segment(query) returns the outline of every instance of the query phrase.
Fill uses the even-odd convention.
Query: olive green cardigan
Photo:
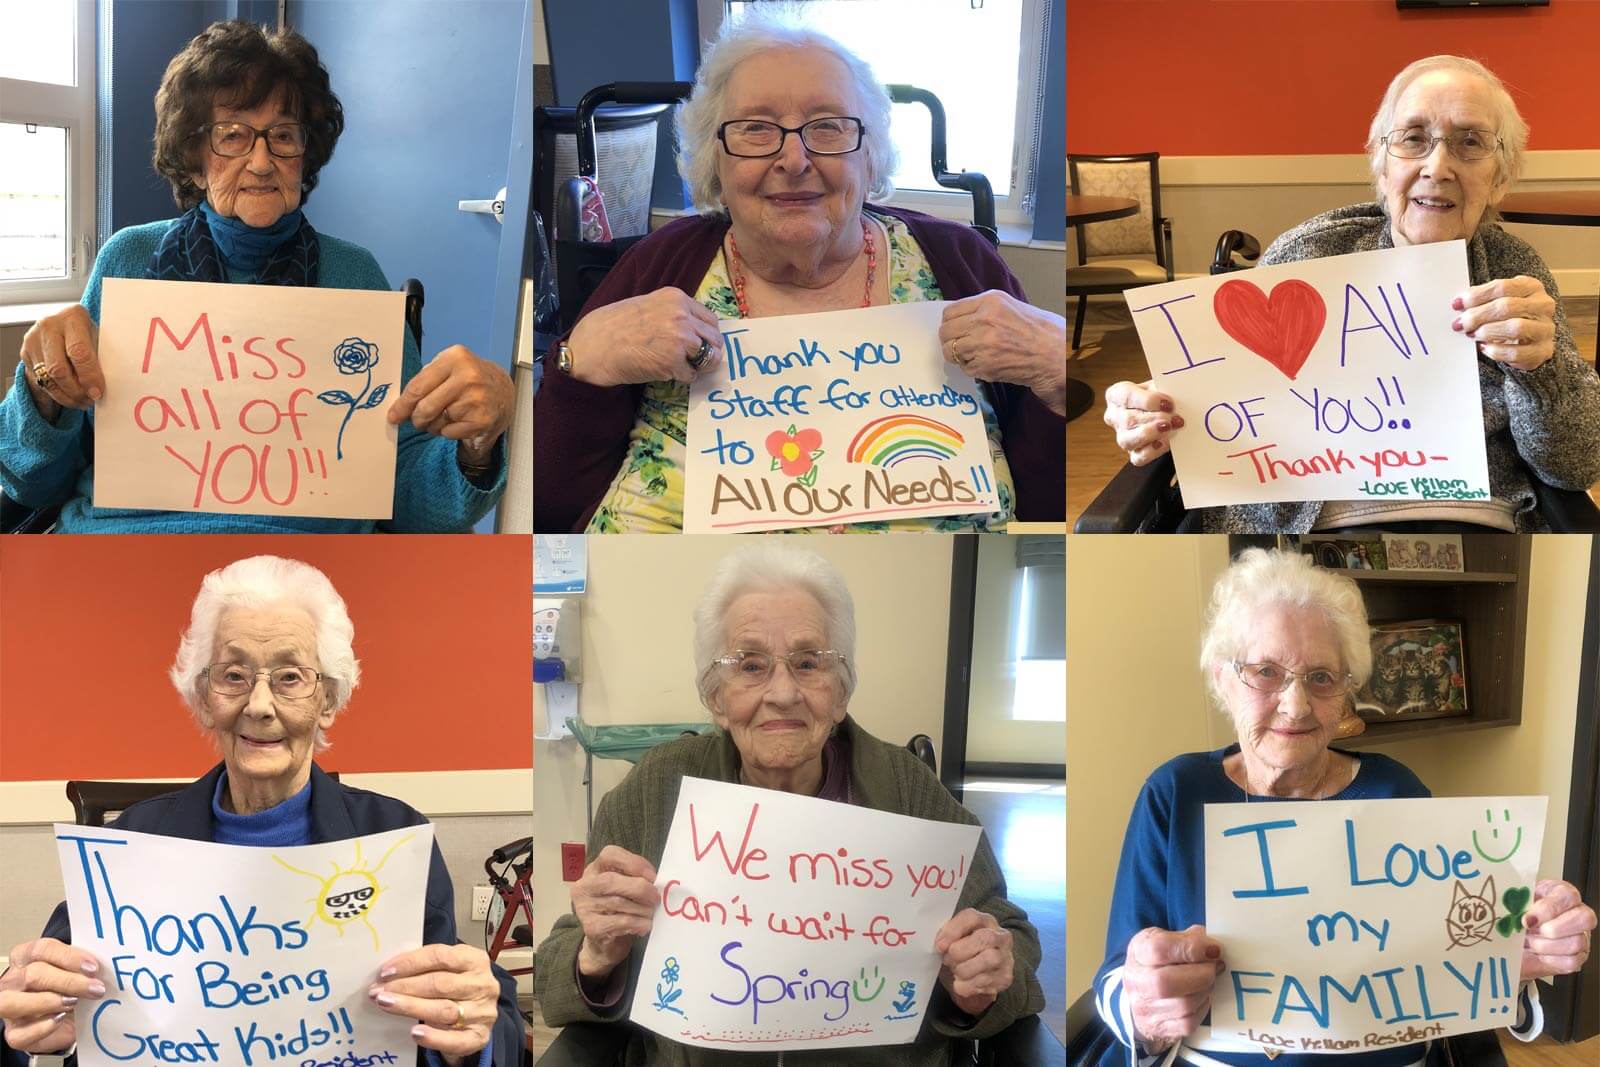
[[[673,1043],[639,1027],[631,1027],[626,1064],[672,1067],[752,1066],[756,1064],[813,1065],[873,1064],[877,1067],[944,1067],[951,1063],[951,1037],[985,1038],[997,1033],[1018,1019],[1043,1010],[1044,997],[1035,973],[1042,956],[1037,934],[1023,911],[1005,898],[1005,882],[987,839],[983,835],[956,909],[975,907],[991,914],[1013,934],[1014,983],[975,1021],[959,1012],[939,986],[917,1041],[909,1045],[762,1053],[721,1051]],[[677,801],[679,782],[685,775],[728,782],[739,781],[739,754],[729,738],[720,732],[657,745],[599,804],[588,846],[590,861],[608,844],[615,844],[659,866]],[[934,774],[911,752],[872,737],[847,717],[841,727],[850,742],[852,794],[860,806],[938,821],[976,825],[979,821],[953,798]],[[576,961],[583,934],[575,915],[562,915],[536,953],[534,986],[547,1025],[557,1027],[576,1022],[616,1022],[626,1019],[643,954],[643,942],[636,942],[628,962],[628,990],[613,1009],[596,1013],[582,998],[576,984]]]

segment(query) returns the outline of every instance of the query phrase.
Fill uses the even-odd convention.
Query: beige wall
[[[1214,537],[1073,537],[1068,541],[1068,999],[1086,990],[1104,954],[1105,925],[1126,820],[1146,774],[1175,754],[1220,747],[1233,739],[1226,720],[1208,706],[1196,660],[1208,591],[1226,560],[1226,538]],[[1576,710],[1576,668],[1580,653],[1590,540],[1589,536],[1541,536],[1533,541],[1521,725],[1386,745],[1379,750],[1405,763],[1438,795],[1547,794],[1550,798],[1541,872],[1559,875],[1562,862]]]
[[[1011,712],[1015,683],[1010,654],[1016,598],[1019,590],[1015,547],[1008,537],[980,537],[979,542],[974,613],[967,747],[968,761],[1018,763],[1064,763],[1065,728],[1062,722],[1041,722],[1012,719]]]
[[[696,696],[692,646],[692,609],[715,564],[741,543],[735,538],[682,536],[670,538],[588,538],[588,591],[581,601],[582,656],[581,715],[592,724],[706,721],[709,717]],[[952,544],[949,536],[891,535],[810,539],[802,546],[819,552],[839,569],[854,596],[857,624],[858,685],[850,706],[851,714],[874,736],[901,742],[918,732],[930,734],[941,753]],[[569,906],[569,893],[560,878],[560,843],[586,840],[582,747],[570,739],[535,742],[534,810],[538,813],[534,858],[535,929],[542,934]],[[595,800],[623,778],[627,763],[596,760]],[[536,702],[545,699],[541,687],[536,687]]]

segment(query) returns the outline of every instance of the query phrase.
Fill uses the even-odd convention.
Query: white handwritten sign
[[[75,1009],[78,1057],[84,1067],[113,1067],[120,1063],[199,1063],[246,1067],[376,1067],[412,1063],[411,1021],[381,1012],[365,995],[384,960],[421,945],[423,906],[434,830],[427,824],[337,842],[284,848],[230,846],[115,830],[59,824],[54,827],[75,945],[96,956],[107,992],[100,1000],[83,999]]]
[[[680,1043],[733,1050],[778,1050],[906,1043],[915,1038],[937,977],[940,959],[932,946],[939,927],[952,916],[978,844],[980,828],[925,820],[770,790],[685,777],[658,874],[658,905],[629,1019]]]
[[[1331,257],[1129,290],[1125,293],[1156,389],[1169,394],[1186,425],[1170,441],[1186,507],[1275,501],[1389,499],[1408,501],[1487,499],[1489,490],[1475,343],[1453,329],[1452,298],[1468,287],[1464,242],[1457,241]]]
[[[921,302],[833,312],[721,322],[726,360],[694,381],[689,400],[684,526],[686,532],[736,532],[930,516],[984,514],[999,510],[999,498],[975,381],[941,357],[938,333],[944,302]]]
[[[397,435],[385,418],[398,393],[403,357],[404,295],[392,292],[117,279],[105,280],[98,350],[106,380],[105,398],[96,409],[94,504],[99,507],[383,519],[391,516]]]
[[[1226,969],[1213,988],[1211,1040],[1293,1052],[1353,1054],[1514,1023],[1523,937],[1521,920],[1537,881],[1547,797],[1345,800],[1297,804],[1208,804],[1205,811],[1206,930],[1221,943]]]

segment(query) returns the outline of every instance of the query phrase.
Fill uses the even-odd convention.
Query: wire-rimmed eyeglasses
[[[828,116],[811,120],[798,127],[791,128],[766,120],[733,120],[722,123],[717,130],[717,136],[728,154],[741,158],[764,158],[779,154],[789,134],[798,134],[804,147],[811,153],[819,155],[840,155],[853,153],[860,148],[866,127],[859,118],[847,116]]]
[[[199,132],[208,134],[210,147],[215,154],[226,157],[246,156],[253,152],[256,141],[265,138],[270,154],[282,158],[294,158],[304,154],[306,143],[305,126],[296,122],[280,123],[265,129],[256,128],[246,123],[230,121],[211,123],[201,127]]]
[[[1467,129],[1455,131],[1445,136],[1436,137],[1423,127],[1409,127],[1402,130],[1391,131],[1382,139],[1389,154],[1397,158],[1410,159],[1424,158],[1432,154],[1435,146],[1442,140],[1453,157],[1463,162],[1474,162],[1488,158],[1503,145],[1502,139],[1489,131]]]
[[[226,696],[240,696],[251,692],[258,678],[264,675],[268,677],[270,690],[274,695],[288,699],[299,699],[312,695],[321,676],[319,672],[306,666],[288,665],[269,670],[260,670],[238,663],[217,663],[206,667],[203,672],[212,692]]]
[[[725,678],[733,684],[752,688],[766,684],[772,678],[777,662],[781,660],[787,663],[792,676],[799,685],[808,687],[823,686],[835,677],[837,669],[845,662],[845,656],[834,650],[813,649],[792,651],[783,655],[751,650],[737,650],[713,660],[713,664],[722,670]]]
[[[1297,677],[1306,691],[1313,697],[1326,699],[1345,695],[1350,691],[1352,678],[1348,673],[1335,672],[1326,668],[1314,668],[1300,673],[1271,662],[1248,663],[1233,660],[1232,665],[1240,680],[1247,686],[1259,692],[1275,694],[1286,690]]]

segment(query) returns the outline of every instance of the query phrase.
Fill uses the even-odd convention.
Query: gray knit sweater
[[[1581,491],[1600,480],[1600,377],[1579,357],[1553,276],[1534,250],[1493,223],[1484,223],[1467,244],[1470,283],[1474,285],[1521,275],[1537,278],[1556,301],[1554,356],[1534,371],[1521,372],[1480,356],[1478,364],[1491,495],[1512,504],[1518,530],[1536,532],[1548,529],[1537,510],[1528,474],[1530,467],[1544,483]],[[1366,203],[1333,210],[1312,218],[1278,237],[1259,260],[1265,266],[1394,247],[1388,219],[1380,203]],[[1249,504],[1200,509],[1205,531],[1228,533],[1308,532],[1319,518],[1322,501]]]

